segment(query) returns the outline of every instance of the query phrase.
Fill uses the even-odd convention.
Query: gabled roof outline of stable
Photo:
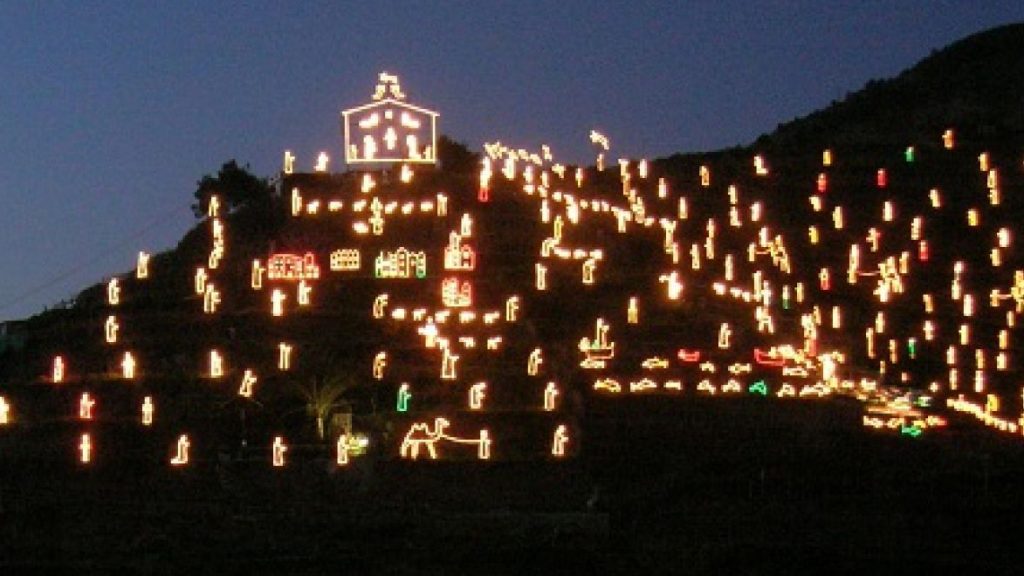
[[[382,72],[379,76],[379,81],[372,102],[341,111],[344,134],[344,142],[345,160],[347,164],[400,163],[436,164],[437,150],[437,120],[440,115],[438,112],[404,102],[405,95],[401,91],[397,76]],[[414,112],[430,119],[430,144],[427,154],[416,158],[412,154],[393,156],[376,156],[369,158],[353,155],[352,128],[353,115],[378,108],[384,108],[389,106]],[[383,97],[387,93],[389,97]]]

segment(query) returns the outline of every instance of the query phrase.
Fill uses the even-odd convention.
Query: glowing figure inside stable
[[[400,457],[414,460],[418,458],[420,449],[425,447],[431,459],[438,459],[437,445],[443,442],[458,444],[477,445],[477,459],[485,460],[490,458],[491,441],[488,429],[480,429],[478,438],[466,438],[449,435],[446,431],[451,424],[445,417],[436,417],[432,427],[425,422],[417,422],[412,425],[406,434],[400,448]]]
[[[183,466],[188,464],[189,460],[189,456],[190,440],[186,434],[181,434],[177,440],[175,455],[171,458],[170,463],[173,466]]]
[[[283,467],[285,464],[285,454],[288,448],[285,443],[282,437],[278,436],[274,438],[272,449],[272,465],[275,467]]]

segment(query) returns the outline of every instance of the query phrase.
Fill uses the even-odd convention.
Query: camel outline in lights
[[[480,429],[479,439],[457,437],[449,435],[444,430],[451,425],[445,417],[435,417],[432,429],[427,422],[417,422],[412,425],[405,435],[400,450],[401,457],[416,460],[421,446],[425,446],[431,459],[435,461],[438,457],[437,444],[442,441],[446,441],[458,444],[475,444],[478,448],[478,458],[482,460],[490,459],[491,441],[488,429]]]

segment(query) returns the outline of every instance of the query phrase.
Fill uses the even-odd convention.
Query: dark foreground
[[[718,401],[667,405],[654,401],[630,405],[633,417],[626,418],[621,407],[595,407],[586,417],[586,449],[572,462],[412,463],[364,458],[342,471],[328,461],[311,459],[282,469],[229,457],[178,471],[165,466],[102,466],[87,470],[22,454],[3,461],[0,480],[0,569],[4,573],[235,573],[258,574],[373,573],[421,574],[622,573],[738,574],[915,573],[1020,573],[1023,500],[1024,442],[999,438],[969,427],[912,439],[861,431],[858,412],[849,406],[792,404],[780,407]]]

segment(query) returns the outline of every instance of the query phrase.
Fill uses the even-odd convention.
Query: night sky
[[[194,221],[189,208],[197,180],[233,157],[262,177],[279,171],[284,149],[295,152],[297,170],[310,170],[320,150],[330,153],[332,170],[341,170],[340,110],[368,102],[380,71],[398,74],[409,101],[441,112],[441,131],[479,151],[486,140],[534,149],[548,143],[560,162],[592,162],[588,133],[596,127],[611,139],[611,156],[653,157],[746,144],[779,124],[827,105],[875,78],[889,78],[952,41],[997,25],[1024,20],[1024,2],[1011,0],[984,2],[777,2],[751,7],[748,2],[494,2],[399,2],[235,4],[209,2],[121,3],[2,3],[0,16],[0,191],[6,205],[0,212],[0,320],[27,317],[112,274],[133,269],[138,249],[156,252],[171,248]]]

